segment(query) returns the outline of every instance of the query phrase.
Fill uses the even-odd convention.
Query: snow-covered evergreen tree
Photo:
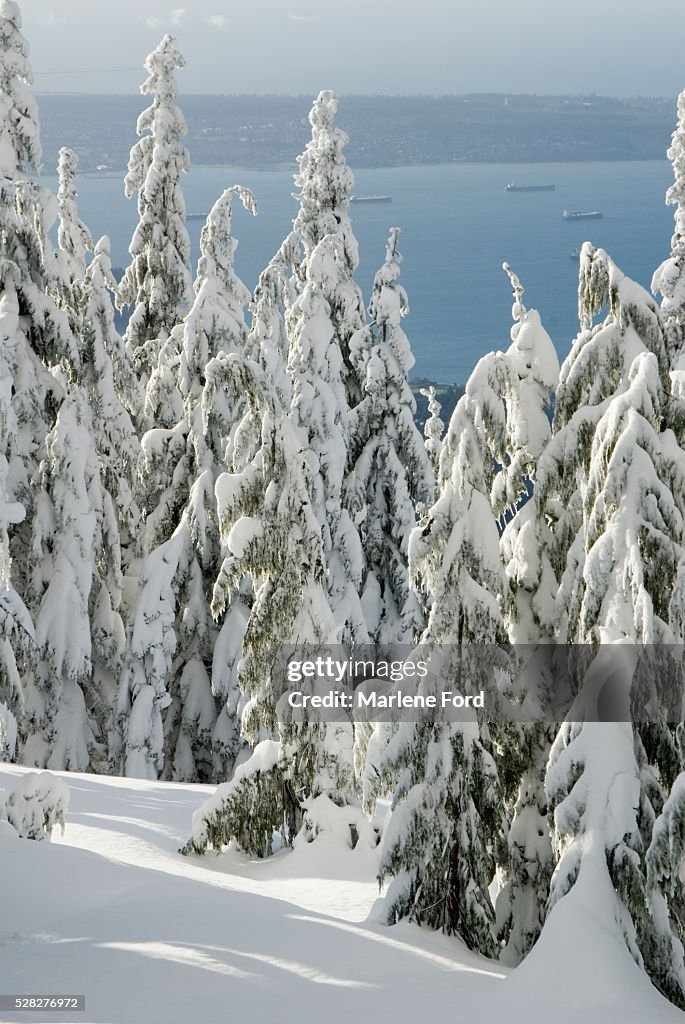
[[[421,389],[421,394],[427,399],[428,407],[428,416],[425,422],[424,429],[425,444],[436,478],[438,473],[440,453],[444,428],[444,423],[440,416],[442,407],[437,397],[436,389],[433,385],[426,389]]]
[[[475,369],[455,410],[440,450],[439,498],[411,537],[410,566],[428,597],[430,612],[423,642],[437,653],[436,673],[442,681],[454,679],[456,690],[473,686],[505,658],[497,650],[506,633],[501,611],[506,584],[500,556],[497,519],[511,513],[528,493],[537,460],[550,432],[545,409],[558,367],[554,349],[536,311],[523,307],[521,285],[505,264],[514,288],[514,324],[510,349],[484,357]],[[517,751],[518,778],[506,755],[504,776],[499,771],[498,750],[507,734],[495,743],[484,719],[468,724],[435,723],[426,714],[416,723],[403,725],[388,749],[387,765],[399,778],[392,817],[385,837],[381,873],[398,875],[388,894],[391,919],[405,914],[461,934],[472,946],[492,955],[496,949],[495,917],[488,890],[497,859],[503,857],[507,823],[504,802],[505,792],[521,782],[524,757]],[[521,816],[528,783],[521,784],[517,807]],[[521,851],[523,823],[512,838]],[[506,924],[500,928],[505,937],[511,937]]]
[[[666,426],[677,426],[678,410],[669,400],[668,361],[659,311],[650,295],[620,272],[607,254],[586,244],[582,251],[579,296],[582,329],[561,371],[554,422],[554,437],[540,461],[538,503],[550,515],[552,534],[549,556],[560,584],[556,607],[563,641],[589,641],[593,624],[613,625],[647,642],[653,625],[648,613],[641,628],[635,621],[636,633],[615,621],[604,621],[596,604],[603,599],[590,591],[609,582],[605,574],[596,575],[607,532],[607,512],[610,519],[619,511],[605,488],[614,489],[624,509],[630,504],[633,527],[652,533],[651,525],[640,526],[644,514],[653,522],[648,493],[656,494],[657,528],[677,542],[680,528],[673,520],[685,506],[676,494],[676,506],[669,512],[663,502],[674,503],[668,496],[672,483],[679,495],[682,484],[670,478],[678,463],[676,436]],[[662,590],[657,611],[664,625],[678,558],[677,551],[671,550],[671,568],[660,583],[657,577],[666,569],[662,564],[651,582]],[[632,570],[622,583],[618,569],[615,578],[637,616],[644,604],[633,599],[631,579],[639,587]],[[643,471],[635,460],[644,460],[643,451],[657,470],[651,483],[639,483]],[[592,317],[607,303],[611,308],[602,323],[593,326]],[[642,556],[632,563],[637,573],[651,572]],[[585,562],[596,540],[599,544],[589,566]],[[666,638],[657,623],[652,638]],[[632,476],[637,488],[623,491]],[[617,564],[629,557],[627,548],[624,555],[617,555]],[[619,529],[613,536],[621,544]],[[629,461],[622,459],[624,446]]]
[[[7,460],[6,493],[11,504],[22,502],[27,516],[15,525],[10,540],[15,585],[35,616],[40,603],[42,555],[37,538],[51,532],[54,524],[45,520],[39,464],[49,458],[45,439],[58,431],[57,411],[64,398],[64,387],[80,370],[81,354],[67,314],[54,300],[62,269],[47,235],[60,206],[53,196],[30,180],[40,156],[36,107],[23,86],[30,82],[31,74],[27,59],[28,48],[20,32],[21,19],[16,4],[4,3],[0,9],[0,94],[2,106],[0,161],[0,231],[3,241],[3,259],[0,263],[0,280],[5,328],[9,328],[3,341],[5,377],[11,382],[11,426],[5,440],[4,456]],[[43,658],[34,670],[24,664],[24,719],[20,732],[23,757],[43,761],[51,754],[48,736],[57,708],[54,665]],[[80,633],[80,622],[73,630],[76,647]],[[59,645],[68,644],[71,638],[59,637]],[[47,650],[41,639],[36,631],[39,647]]]
[[[25,86],[32,84],[32,74],[28,59],[29,46],[21,32],[22,20],[19,5],[11,0],[0,1],[0,176],[15,181],[38,167],[41,157],[37,105]]]
[[[81,283],[85,275],[87,254],[93,251],[92,238],[87,227],[80,219],[76,203],[78,194],[75,183],[75,177],[78,164],[78,157],[71,149],[64,147],[59,150],[58,171],[59,186],[57,195],[59,223],[57,236],[59,249],[58,262],[62,264],[61,297],[66,305],[70,297],[70,291],[76,283]],[[74,310],[75,320],[79,311]]]
[[[526,720],[502,730],[499,737],[508,799],[511,804],[511,822],[507,835],[508,858],[500,871],[500,889],[496,903],[498,936],[504,944],[501,957],[511,963],[518,963],[533,945],[544,922],[553,859],[548,827],[544,781],[546,765],[554,733],[546,703],[552,667],[546,658],[537,658],[535,645],[553,641],[552,614],[556,581],[549,565],[544,544],[546,524],[534,500],[529,500],[508,520],[499,542],[507,580],[502,605],[509,641],[519,645],[511,695],[525,712]],[[559,366],[554,347],[535,310],[527,310],[522,300],[523,289],[517,275],[504,263],[513,291],[511,345],[507,353],[519,382],[511,394],[509,414],[516,426],[510,433],[511,466],[518,463],[525,476],[527,491],[535,487],[537,462],[549,439],[550,425],[547,415],[551,389],[557,384]]]
[[[543,326],[536,310],[528,310],[522,302],[523,287],[508,265],[503,264],[512,286],[514,301],[512,312],[514,324],[511,330],[511,344],[506,354],[511,364],[514,386],[507,390],[508,418],[511,425],[507,446],[509,453],[508,473],[523,474],[526,491],[534,490],[538,462],[548,443],[551,431],[548,414],[551,392],[558,382],[559,365],[552,341]],[[531,644],[549,640],[555,630],[550,611],[553,604],[556,586],[543,542],[546,524],[535,501],[527,501],[507,522],[502,534],[501,547],[508,583],[504,598],[504,615],[510,641]],[[506,492],[506,478],[502,474],[504,486],[498,490]]]
[[[213,504],[213,480],[202,474],[207,461],[215,470],[233,464],[235,444],[242,444],[240,429],[246,404],[244,399],[233,407],[219,390],[216,395],[209,436],[205,438],[202,425],[201,400],[206,364],[220,351],[245,353],[248,343],[248,331],[245,321],[245,307],[251,295],[235,274],[233,263],[236,241],[231,234],[231,211],[235,194],[255,214],[255,199],[249,191],[235,186],[226,190],[211,210],[202,232],[194,302],[186,317],[174,330],[162,350],[147,389],[147,414],[155,426],[143,436],[143,460],[141,472],[146,520],[144,550],[149,551],[170,536],[188,499],[188,479],[202,478],[207,486],[201,485],[197,494],[206,493]]]
[[[18,5],[9,0],[0,3],[0,234],[3,251],[0,266],[0,293],[7,316],[19,318],[4,342],[4,369],[11,382],[11,404],[17,429],[8,438],[5,452],[9,465],[7,484],[9,496],[24,503],[27,518],[11,539],[15,565],[15,580],[20,587],[27,575],[25,559],[32,512],[30,482],[42,452],[46,435],[54,421],[55,409],[61,397],[61,386],[46,370],[64,358],[77,359],[77,347],[65,316],[47,293],[56,272],[54,253],[47,236],[58,209],[53,196],[30,179],[37,173],[41,154],[37,107],[27,88],[32,79],[27,43],[21,32],[21,17]]]
[[[83,285],[84,316],[82,329],[83,349],[82,379],[88,390],[93,419],[93,434],[103,482],[116,510],[122,553],[122,564],[126,564],[134,556],[140,524],[140,512],[134,495],[140,448],[133,421],[141,400],[141,391],[125,344],[115,327],[112,295],[116,285],[111,266],[109,237],[103,236],[95,245],[91,261],[87,268]]]
[[[299,292],[306,288],[308,265],[320,243],[328,237],[336,237],[334,265],[329,266],[329,273],[322,283],[332,325],[335,344],[339,349],[342,361],[340,372],[349,406],[355,405],[361,397],[357,376],[351,364],[349,346],[352,335],[364,323],[364,311],[361,293],[353,278],[359,262],[357,241],[353,233],[349,213],[349,202],[354,184],[354,177],[344,158],[343,150],[348,141],[346,134],[334,125],[338,104],[337,96],[332,91],[322,91],[315,100],[309,115],[312,132],[311,139],[304,151],[298,158],[299,171],[295,178],[300,207],[292,228],[302,250],[296,266],[296,285]]]
[[[185,512],[203,583],[204,607],[210,643],[211,689],[221,708],[212,733],[213,770],[216,777],[227,777],[240,747],[238,713],[240,702],[237,668],[252,595],[248,581],[243,581],[226,610],[217,635],[212,625],[210,607],[216,573],[221,557],[215,486],[219,475],[228,467],[238,470],[248,461],[259,443],[260,426],[246,396],[230,395],[218,388],[214,393],[211,408],[201,408],[206,367],[219,352],[242,354],[251,350],[251,340],[246,334],[244,307],[250,300],[249,293],[234,271],[233,259],[238,244],[231,234],[232,203],[236,197],[255,216],[257,212],[256,199],[250,191],[237,185],[226,190],[214,206],[202,231],[195,302],[183,326],[179,385],[188,426],[188,442],[192,447],[193,482]]]
[[[676,205],[674,233],[671,242],[671,255],[657,268],[651,283],[652,291],[662,295],[661,311],[664,321],[664,327],[676,393],[682,396],[685,377],[685,90],[679,95],[677,107],[678,120],[667,155],[672,162],[675,180],[666,192],[666,203]]]
[[[590,640],[592,627],[598,622],[615,628],[643,643],[670,642],[674,637],[668,623],[671,598],[683,549],[683,509],[685,505],[685,457],[672,431],[662,429],[664,414],[662,383],[654,354],[638,354],[630,368],[627,388],[612,399],[596,427],[584,497],[585,551],[577,625],[577,637]]]
[[[115,745],[114,759],[122,758],[127,774],[158,775],[191,780],[225,776],[230,770],[239,746],[235,717],[238,703],[236,665],[248,613],[244,594],[237,593],[217,636],[210,609],[212,591],[221,557],[215,491],[216,478],[228,466],[238,470],[251,455],[260,435],[246,395],[214,388],[211,406],[203,411],[202,398],[208,365],[219,353],[244,356],[249,337],[243,313],[250,294],[234,272],[233,259],[237,243],[231,234],[231,206],[235,195],[255,214],[255,197],[239,185],[226,190],[213,207],[203,228],[194,303],[183,321],[171,332],[149,384],[147,395],[171,393],[180,409],[179,420],[168,428],[154,428],[143,437],[143,478],[148,489],[147,549],[130,626],[126,670],[119,695],[118,714],[121,738]],[[217,698],[223,707],[217,722]],[[171,364],[165,362],[170,352],[175,354]]]
[[[137,530],[137,511],[132,494],[135,469],[139,449],[130,413],[136,409],[140,393],[130,358],[123,341],[115,328],[112,297],[117,285],[112,272],[108,237],[104,236],[94,246],[88,229],[79,217],[75,179],[78,157],[70,150],[64,147],[60,150],[59,169],[58,211],[59,215],[57,264],[58,273],[53,284],[56,301],[68,315],[72,330],[81,343],[79,365],[61,366],[68,377],[86,386],[93,415],[94,442],[105,481],[129,536]],[[93,253],[90,262],[86,268],[86,253]]]
[[[250,307],[252,315],[249,352],[257,359],[272,383],[283,410],[289,410],[292,399],[292,381],[287,370],[289,340],[285,321],[286,309],[294,302],[295,286],[291,273],[296,261],[297,237],[293,231],[280,247],[265,269],[261,272]]]
[[[33,624],[27,610],[12,584],[8,529],[12,524],[23,521],[25,513],[23,506],[7,499],[6,487],[8,467],[6,457],[0,453],[0,759],[13,760],[16,753],[18,739],[23,739],[24,723],[24,696],[20,672],[26,662],[33,654],[35,641]],[[7,418],[3,415],[7,407],[0,397],[0,427],[5,431]],[[0,396],[7,381],[0,373]],[[0,325],[4,319],[0,313]]]
[[[615,889],[616,916],[628,948],[670,998],[680,1001],[677,962],[679,950],[668,920],[663,893],[649,891],[645,859],[655,817],[664,801],[663,786],[673,774],[674,738],[657,710],[665,706],[672,677],[665,661],[648,679],[634,680],[637,656],[629,652],[618,686],[604,690],[609,659],[621,652],[602,653],[602,644],[620,640],[627,652],[636,642],[648,644],[672,641],[676,635],[670,621],[682,550],[685,503],[685,459],[676,439],[683,433],[678,406],[670,397],[667,348],[659,312],[651,296],[623,275],[604,252],[585,244],[581,256],[579,299],[581,331],[562,370],[555,414],[555,433],[538,466],[538,504],[550,518],[550,563],[561,578],[556,615],[563,642],[600,644],[599,652],[588,668],[588,655],[579,661],[579,724],[562,726],[552,752],[547,787],[555,818],[554,844],[562,857],[552,881],[552,904],[582,880],[581,892],[568,895],[575,900],[586,898],[586,885],[596,886],[595,898],[607,907],[607,891]],[[643,696],[652,709],[650,721],[632,726],[630,710],[637,681],[650,692]],[[613,694],[612,716],[618,723],[591,722],[599,713],[600,691]],[[610,312],[600,324],[593,325],[593,316],[607,304]]]
[[[657,424],[656,413],[647,415],[660,430],[662,417],[666,425],[676,412],[667,399],[669,390],[668,361],[661,322],[656,304],[649,294],[621,273],[605,252],[586,244],[581,253],[579,296],[580,332],[561,370],[553,424],[554,435],[539,463],[537,495],[538,514],[547,516],[550,523],[549,561],[560,584],[555,607],[561,641],[575,642],[578,637],[578,622],[583,599],[586,550],[584,527],[584,483],[588,472],[598,425],[612,400],[630,387],[633,362],[637,356],[651,354],[650,376],[658,392],[655,398],[663,413]],[[593,324],[594,315],[608,303],[610,312],[600,324]],[[643,362],[642,380],[648,364]]]
[[[19,326],[16,293],[13,289],[4,292],[0,298],[0,746],[0,757],[11,760],[15,756],[18,739],[23,739],[24,723],[24,695],[21,680],[21,672],[27,657],[32,653],[34,637],[33,624],[23,602],[12,585],[9,531],[12,526],[23,521],[26,514],[24,505],[12,500],[9,490],[9,459],[16,450],[18,425],[12,404],[14,351]]]
[[[362,593],[364,616],[371,642],[380,644],[411,643],[423,629],[418,599],[409,582],[407,555],[409,534],[416,524],[415,510],[418,503],[427,503],[433,496],[435,484],[430,461],[414,419],[416,404],[407,379],[414,362],[406,335],[401,326],[401,319],[408,311],[407,295],[398,282],[401,258],[396,246],[400,229],[393,228],[388,241],[385,262],[376,275],[369,310],[371,324],[353,336],[350,353],[361,383],[364,397],[351,415],[350,473],[348,477],[347,504],[360,528],[365,560]]]
[[[350,416],[341,375],[342,363],[340,350],[330,316],[326,294],[332,278],[337,277],[337,255],[340,240],[330,235],[320,243],[306,264],[306,284],[295,305],[290,324],[292,332],[288,367],[293,381],[292,416],[297,426],[301,428],[309,454],[313,487],[313,505],[322,531],[328,575],[326,583],[341,640],[365,641],[366,633],[358,590],[361,584],[362,554],[358,531],[343,503],[343,485],[348,455],[346,430]]]
[[[502,796],[489,730],[484,720],[455,723],[437,720],[428,709],[414,722],[403,722],[387,748],[385,764],[398,780],[391,818],[384,834],[379,876],[395,876],[387,895],[387,918],[393,921],[405,916],[460,935],[469,946],[489,955],[495,955],[494,912],[488,889],[495,870],[494,852],[504,834]],[[487,407],[489,383],[483,359],[467,384],[466,393],[454,411],[443,446],[440,468],[440,493],[425,519],[412,533],[409,550],[411,572],[431,598],[429,620],[421,642],[432,652],[432,671],[443,689],[449,683],[458,692],[469,692],[489,670],[499,642],[504,639],[504,627],[497,602],[503,588],[496,519],[489,503],[494,467],[481,417]]]
[[[242,733],[256,748],[241,772],[239,788],[232,784],[221,803],[221,812],[210,831],[203,815],[194,825],[193,849],[200,850],[237,837],[249,852],[263,855],[265,838],[279,828],[289,842],[301,824],[300,798],[324,792],[345,801],[353,790],[350,725],[341,724],[340,732],[332,723],[299,723],[288,719],[279,702],[287,687],[284,669],[278,670],[277,649],[284,644],[327,644],[335,638],[335,628],[323,585],[325,569],[320,527],[312,505],[310,471],[301,433],[279,407],[266,376],[257,365],[234,354],[220,355],[208,366],[205,408],[210,408],[214,390],[226,386],[235,397],[246,394],[258,409],[262,426],[260,448],[240,472],[221,475],[216,485],[221,530],[226,554],[214,589],[214,614],[222,614],[247,575],[255,581],[255,595],[246,630],[240,672],[241,684],[248,699],[242,711]],[[247,830],[245,801],[256,785],[259,796]],[[269,763],[264,765],[264,743],[275,743]],[[214,822],[215,804],[207,811]]]
[[[685,905],[681,881],[684,863],[685,809],[685,773],[681,772],[676,779],[660,814],[654,824],[650,845],[646,854],[646,873],[651,913],[661,937],[661,946],[655,958],[660,960],[660,968],[663,974],[662,987],[674,1002],[683,1006],[685,987],[685,969],[683,961],[683,929],[682,924]],[[681,723],[677,730],[681,761],[683,756],[682,745],[685,731]]]
[[[125,183],[126,196],[131,197],[137,190],[139,219],[129,249],[132,259],[120,283],[117,300],[121,306],[134,304],[125,336],[145,384],[157,364],[159,352],[175,325],[183,319],[192,302],[192,277],[190,269],[190,243],[185,224],[186,209],[181,184],[182,174],[189,170],[189,155],[182,141],[187,131],[183,116],[176,103],[177,92],[175,72],[186,64],[170,35],[166,35],[146,59],[145,66],[149,74],[140,91],[153,96],[153,102],[139,117],[137,125],[139,140],[132,148]]]
[[[32,543],[33,585],[37,638],[45,659],[34,676],[33,696],[36,707],[36,729],[26,752],[40,765],[47,754],[50,766],[70,769],[103,766],[124,645],[124,628],[119,610],[122,596],[122,543],[136,536],[139,516],[131,493],[139,447],[131,419],[118,394],[114,366],[118,367],[120,379],[130,366],[123,343],[115,328],[110,293],[113,283],[107,237],[97,243],[90,266],[84,267],[85,248],[92,247],[87,230],[78,217],[73,176],[76,158],[68,151],[62,151],[60,165],[58,275],[55,280],[56,300],[63,305],[80,344],[78,362],[61,361],[67,391],[48,441],[48,457],[42,465]],[[59,604],[53,577],[63,575],[64,605]],[[70,615],[71,630],[65,628],[63,614]],[[125,390],[131,395],[134,391],[128,379]]]
[[[245,639],[243,678],[251,698],[243,713],[243,727],[248,738],[258,739],[261,732],[277,730],[278,679],[271,677],[272,655],[269,644],[295,642],[300,635],[309,642],[330,640],[332,628],[329,609],[320,589],[325,570],[322,553],[320,530],[313,515],[306,451],[302,449],[301,437],[291,421],[279,411],[264,373],[252,362],[222,354],[208,366],[205,410],[210,407],[213,392],[220,386],[231,387],[234,395],[247,394],[260,409],[261,436],[259,449],[239,473],[224,473],[217,482],[218,511],[226,554],[214,588],[213,606],[221,614],[230,596],[246,575],[259,583]]]
[[[627,388],[612,398],[597,425],[586,484],[583,493],[585,547],[581,578],[572,586],[578,598],[577,636],[595,639],[597,627],[603,627],[644,644],[672,642],[674,635],[669,620],[671,597],[682,557],[685,460],[672,431],[662,429],[666,407],[657,362],[653,353],[640,353],[631,364]],[[644,851],[650,840],[653,821],[664,799],[662,786],[668,783],[673,741],[666,724],[659,719],[658,708],[666,706],[672,676],[662,668],[649,680],[652,714],[651,722],[635,727],[632,770],[640,785],[639,837],[635,839],[634,873],[639,873],[641,892],[646,891]],[[675,1000],[674,979],[666,976],[665,964],[677,960],[675,947],[671,949],[671,927],[663,906],[657,914],[658,890],[627,907],[636,929],[636,941],[651,977]],[[680,970],[680,986],[685,980],[685,974]]]
[[[406,293],[398,282],[401,260],[397,245],[399,228],[391,228],[384,264],[376,274],[369,308],[370,324],[356,332],[350,343],[350,356],[361,384],[362,400],[351,412],[346,504],[359,528],[364,554],[362,606],[370,641],[384,650],[392,650],[395,644],[412,644],[425,626],[420,600],[410,583],[407,562],[409,534],[416,524],[416,505],[428,503],[434,497],[435,479],[430,459],[414,421],[416,403],[407,379],[414,362],[400,319],[410,311]],[[393,731],[384,723],[356,723],[355,728],[355,772],[362,778],[363,802],[369,809],[382,788],[381,754]]]
[[[362,570],[362,554],[358,531],[344,505],[344,481],[347,462],[350,407],[360,398],[360,387],[350,361],[350,338],[365,322],[361,294],[352,277],[358,262],[357,244],[350,226],[348,207],[353,178],[341,152],[348,138],[333,123],[338,101],[332,92],[321,92],[310,111],[312,139],[299,159],[299,174],[295,177],[301,207],[292,227],[301,252],[296,253],[291,302],[285,313],[289,342],[288,368],[293,382],[291,416],[304,433],[310,453],[314,508],[323,532],[329,598],[342,641],[364,642],[367,637],[359,595]]]
[[[95,349],[103,348],[107,353],[111,362],[115,394],[128,413],[133,423],[144,403],[144,389],[133,367],[133,359],[115,325],[113,301],[117,288],[117,283],[112,270],[110,238],[105,234],[95,244],[92,258],[87,268],[85,278],[86,306],[86,321],[99,339],[93,342]]]
[[[559,861],[551,881],[550,910],[562,897],[593,906],[606,925],[622,937],[635,961],[644,968],[665,995],[680,1006],[685,1006],[685,974],[682,944],[673,933],[664,901],[655,887],[650,893],[644,870],[645,843],[640,819],[644,812],[643,782],[636,758],[633,726],[630,720],[630,690],[637,663],[636,647],[617,630],[601,629],[599,650],[584,678],[582,688],[584,707],[597,709],[606,686],[611,687],[614,722],[590,721],[563,724],[553,747],[547,777],[549,800],[554,809],[554,840]],[[654,870],[658,872],[658,852],[670,813],[670,807],[660,820],[652,850]]]
[[[90,603],[93,674],[94,689],[109,715],[113,707],[123,657],[124,631],[121,613],[123,574],[134,551],[136,538],[140,527],[140,515],[134,496],[134,483],[140,448],[129,410],[123,402],[124,396],[135,397],[136,390],[129,358],[122,339],[115,327],[111,295],[114,283],[109,252],[109,239],[105,236],[96,243],[84,282],[83,360],[80,381],[88,401],[91,415],[91,434],[99,471],[97,485],[91,486],[91,500],[97,517],[96,550],[109,550],[108,563],[96,560]]]
[[[118,549],[107,543],[115,523],[104,522],[96,538],[98,524],[93,498],[100,489],[99,468],[93,445],[91,417],[86,394],[80,387],[62,401],[55,426],[48,436],[46,459],[41,463],[33,529],[31,557],[33,565],[31,593],[36,625],[36,640],[41,657],[31,680],[28,699],[29,735],[24,750],[24,760],[40,767],[88,771],[98,743],[103,741],[109,707],[93,689],[92,652],[89,606],[93,575],[97,571],[95,560],[101,557],[109,572],[117,573]]]
[[[9,823],[19,837],[34,840],[50,840],[52,832],[56,824],[60,825],[63,833],[65,826],[65,819],[69,804],[69,792],[64,782],[47,772],[23,774],[10,791],[0,791],[0,821]]]

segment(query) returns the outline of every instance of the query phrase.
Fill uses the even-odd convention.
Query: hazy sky
[[[21,4],[37,91],[134,92],[145,76],[141,62],[166,31],[175,35],[188,63],[178,82],[184,92],[313,94],[324,87],[343,93],[458,93],[475,91],[674,96],[685,87],[685,2],[678,0],[475,0],[203,0],[172,0],[171,5],[163,0],[25,0]]]

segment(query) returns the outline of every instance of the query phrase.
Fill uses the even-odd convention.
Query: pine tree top
[[[148,79],[141,85],[140,90],[143,94],[154,93],[160,101],[170,103],[176,100],[177,88],[173,71],[182,69],[185,65],[185,59],[177,48],[175,38],[166,33],[159,44],[146,58],[144,66],[150,73]]]
[[[668,159],[672,162],[675,180],[666,193],[666,203],[678,206],[675,216],[676,227],[672,242],[672,255],[685,255],[685,90],[679,94],[677,106],[678,121],[676,129],[673,134],[671,145],[667,152]]]
[[[22,21],[19,5],[10,0],[0,0],[0,177],[12,178],[38,170],[41,158],[37,104],[25,87],[33,82],[29,56],[29,44],[21,33]]]

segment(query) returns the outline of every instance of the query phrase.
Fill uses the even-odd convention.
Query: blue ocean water
[[[478,358],[489,350],[508,346],[511,323],[511,291],[501,263],[508,260],[525,287],[524,303],[538,310],[563,359],[577,330],[577,264],[569,254],[586,239],[606,249],[621,269],[649,289],[653,269],[668,255],[673,227],[673,208],[665,207],[664,194],[673,177],[669,162],[653,162],[504,165],[449,165],[361,170],[356,173],[356,192],[391,194],[392,204],[352,205],[353,227],[360,246],[359,282],[367,299],[376,268],[382,263],[389,227],[401,227],[400,250],[404,257],[401,280],[409,295],[410,313],[404,324],[416,359],[414,374],[444,383],[464,383]],[[223,189],[236,183],[250,187],[258,199],[259,215],[255,218],[236,207],[233,232],[239,240],[236,271],[251,289],[260,272],[289,230],[297,209],[291,172],[251,171],[225,167],[194,167],[183,182],[188,212],[206,213]],[[122,178],[80,176],[78,180],[80,213],[95,236],[110,234],[114,266],[126,266],[129,241],[137,219],[135,199],[124,198]],[[507,193],[503,188],[507,182],[556,184],[555,192]],[[603,211],[603,219],[569,223],[561,217],[564,208]],[[188,223],[196,258],[201,220]],[[45,183],[56,189],[55,178],[45,177]]]

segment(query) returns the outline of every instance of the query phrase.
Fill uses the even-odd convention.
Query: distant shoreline
[[[652,157],[638,158],[593,159],[534,161],[513,163],[498,160],[486,161],[481,160],[441,162],[437,161],[401,164],[357,165],[351,169],[367,171],[396,170],[425,167],[476,166],[519,166],[523,167],[550,166],[570,163],[575,164],[664,163],[668,162],[664,154],[663,158]],[[211,163],[191,163],[191,170],[223,168],[244,172],[275,173],[297,173],[297,163],[270,166],[257,166],[223,162]],[[90,169],[77,172],[77,177],[85,177],[91,179],[112,179],[127,174],[127,166],[102,172]],[[41,176],[56,176],[56,171],[48,171],[44,168]]]
[[[519,100],[524,99],[532,99],[541,101],[560,100],[595,103],[610,102],[622,103],[645,102],[670,103],[675,107],[675,98],[668,96],[644,96],[636,95],[620,97],[594,94],[550,94],[503,92],[493,93],[443,93],[439,94],[423,93],[404,94],[400,93],[346,93],[338,92],[340,101],[362,99],[413,101],[418,100],[436,101],[457,99],[466,100],[477,100],[482,98]],[[181,101],[186,97],[205,99],[278,100],[302,100],[311,103],[313,93],[207,93],[188,91],[181,91],[179,97]],[[114,92],[48,91],[33,88],[31,94],[37,97],[50,96],[141,99],[141,95],[138,91],[119,93]]]
[[[341,96],[336,122],[350,139],[344,151],[351,167],[358,169],[452,165],[494,165],[645,161],[664,159],[676,121],[675,100],[636,98],[628,100],[589,96],[548,97],[505,94],[475,94],[439,96]],[[292,169],[311,135],[308,114],[312,97],[181,94],[178,101],[188,126],[186,142],[194,166],[232,166],[246,170]],[[37,93],[45,167],[56,167],[58,150],[66,144],[78,153],[82,171],[93,171],[101,164],[113,169],[126,167],[130,150],[136,140],[136,121],[149,100],[143,95],[127,94]]]

